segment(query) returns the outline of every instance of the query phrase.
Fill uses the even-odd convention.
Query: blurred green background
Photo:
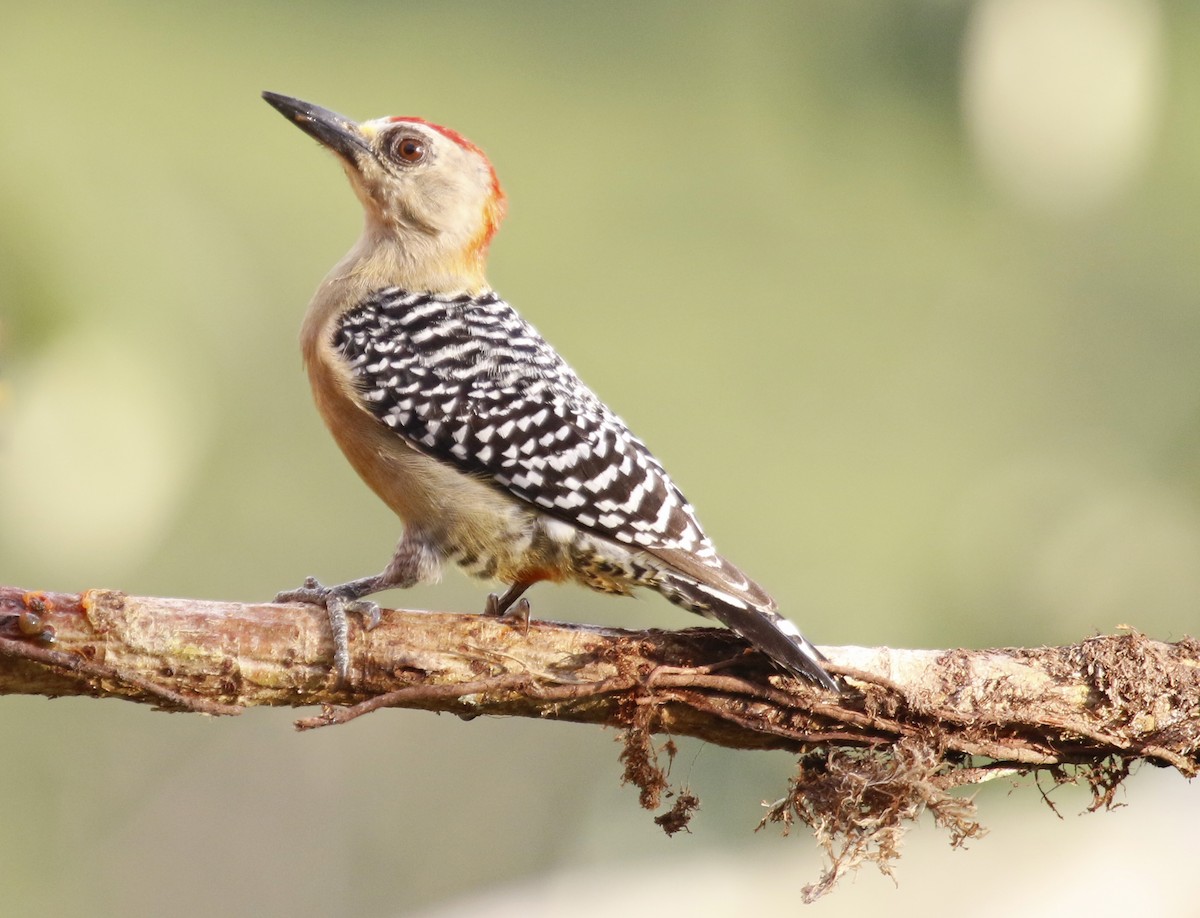
[[[312,574],[335,582],[378,570],[400,528],[343,461],[312,408],[295,340],[310,292],[357,235],[361,216],[336,163],[258,99],[262,88],[297,95],[359,118],[413,113],[456,127],[490,152],[510,197],[510,216],[493,247],[491,279],[654,449],[695,504],[720,547],[764,582],[817,643],[970,646],[1066,643],[1128,623],[1160,639],[1195,633],[1200,582],[1200,9],[1145,0],[734,4],[82,3],[6,7],[0,69],[0,583],[61,591],[106,586],[143,594],[262,600]],[[343,728],[296,735],[285,710],[214,721],[95,701],[4,698],[0,708],[8,787],[0,836],[4,915],[478,915],[787,912],[820,863],[807,834],[752,833],[762,799],[781,795],[791,759],[684,744],[673,774],[703,799],[690,835],[667,839],[620,784],[615,735],[583,727],[382,712]],[[987,787],[978,798],[992,835],[957,853],[928,825],[912,832],[898,887],[867,870],[814,912],[926,915],[933,895],[985,914],[1191,910],[1200,886],[1191,862],[1199,792],[1172,774],[1145,768],[1129,783],[1122,812],[1081,817],[1085,795],[1058,790],[1059,821],[1031,788]],[[625,602],[544,585],[533,596],[535,615],[615,625],[681,627],[696,623],[656,597]],[[477,610],[485,589],[452,573],[442,585],[391,598],[414,607]]]

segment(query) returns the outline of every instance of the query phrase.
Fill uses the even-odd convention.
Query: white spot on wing
[[[697,588],[725,603],[741,609],[748,609],[749,607],[744,601],[724,591],[719,590],[702,583],[696,583]]]

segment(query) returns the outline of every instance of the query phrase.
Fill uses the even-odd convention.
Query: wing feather
[[[720,570],[719,560],[688,502],[649,450],[604,403],[599,400],[549,344],[502,299],[490,292],[475,296],[418,294],[388,287],[345,314],[334,329],[334,345],[347,360],[368,410],[412,446],[506,491],[553,516],[627,546],[655,553],[663,552],[697,570],[711,557],[710,572]]]

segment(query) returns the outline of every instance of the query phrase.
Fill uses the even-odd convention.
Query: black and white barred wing
[[[491,482],[553,516],[633,548],[716,558],[689,504],[645,445],[584,385],[559,355],[508,305],[490,292],[476,297],[411,294],[390,287],[347,313],[336,330],[334,344],[349,362],[368,408],[378,419],[421,451]]]

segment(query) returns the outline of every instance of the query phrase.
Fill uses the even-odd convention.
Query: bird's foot
[[[520,598],[506,609],[502,604],[502,597],[492,592],[486,599],[484,613],[490,616],[496,617],[502,622],[516,626],[520,626],[524,634],[528,634],[531,609],[530,601],[526,598]]]
[[[507,611],[500,616],[500,620],[515,627],[520,627],[523,635],[528,636],[529,628],[531,607],[530,602],[527,598],[521,598]]]
[[[381,609],[375,601],[363,599],[359,581],[328,587],[324,586],[315,577],[307,577],[300,588],[281,592],[275,598],[275,602],[282,603],[298,602],[321,606],[326,609],[331,627],[334,646],[334,669],[340,682],[344,684],[349,681],[350,656],[349,645],[349,614],[357,614],[364,618],[366,631],[374,628],[381,622]]]

